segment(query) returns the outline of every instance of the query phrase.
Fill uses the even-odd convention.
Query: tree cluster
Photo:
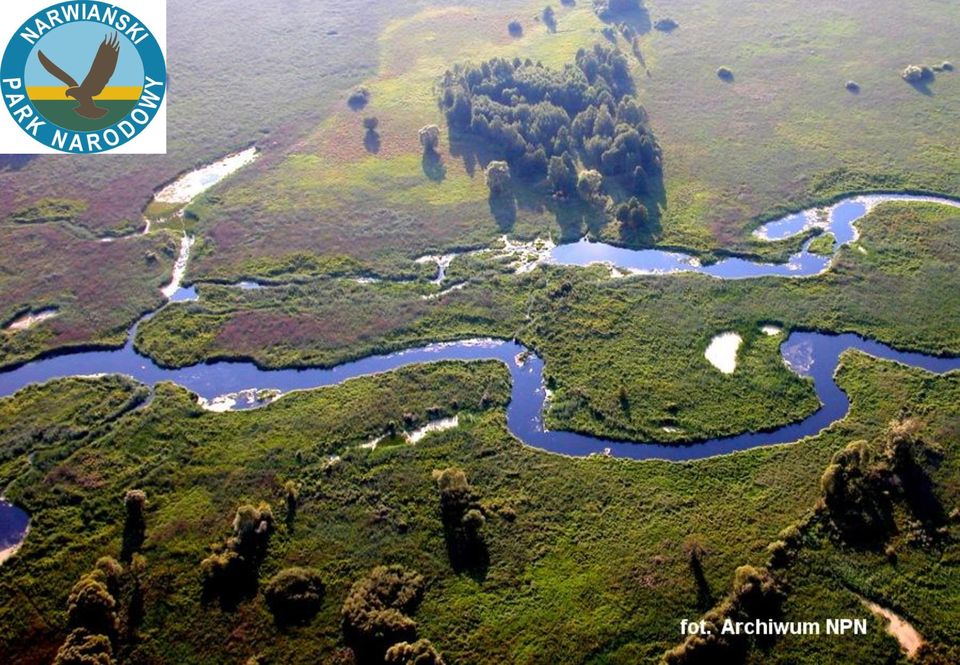
[[[553,191],[562,195],[575,195],[578,172],[592,170],[617,183],[616,191],[626,191],[628,195],[643,196],[651,192],[662,177],[662,152],[647,124],[647,114],[633,97],[634,87],[627,58],[618,49],[599,45],[578,51],[575,64],[558,71],[529,60],[495,58],[481,64],[458,66],[445,74],[441,85],[440,103],[452,132],[480,137],[509,165],[514,177],[536,182],[548,176]]]
[[[417,622],[409,615],[415,612],[422,599],[424,584],[424,578],[418,573],[406,570],[401,566],[377,566],[363,579],[354,584],[342,607],[342,626],[346,643],[352,648],[359,663],[383,663],[385,654],[392,646],[416,641]]]
[[[119,562],[110,557],[103,557],[98,560],[93,570],[81,577],[73,587],[67,601],[67,627],[71,631],[60,648],[54,660],[54,665],[112,665],[115,661],[115,648],[122,638],[132,638],[142,615],[142,599],[140,591],[140,574],[145,565],[143,558],[134,554],[130,567],[126,573]]]
[[[434,477],[439,491],[441,515],[449,557],[454,568],[458,570],[469,570],[485,566],[488,558],[487,549],[483,534],[486,518],[477,496],[469,483],[465,474],[461,469],[451,468],[441,471],[434,471]]]
[[[938,454],[918,435],[919,423],[911,418],[891,423],[879,445],[872,446],[865,441],[853,441],[835,455],[821,478],[822,500],[821,506],[837,533],[849,543],[864,545],[885,542],[896,526],[894,519],[894,501],[902,500],[922,526],[923,533],[917,535],[920,540],[935,538],[944,520],[943,509],[933,490],[931,481],[925,469],[926,462]]]
[[[314,570],[297,567],[281,570],[268,582],[264,590],[265,599],[277,622],[283,625],[305,623],[314,617],[319,609],[325,590],[320,574]]]
[[[237,509],[233,522],[233,535],[220,544],[214,547],[214,552],[202,561],[200,567],[205,595],[220,597],[222,602],[229,603],[255,588],[259,567],[266,553],[270,537],[274,530],[274,518],[270,505],[262,502],[259,507],[244,505]]]

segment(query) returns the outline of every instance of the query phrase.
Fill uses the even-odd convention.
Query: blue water
[[[26,533],[29,522],[29,517],[24,511],[4,500],[0,500],[0,550],[19,544],[23,539]]]
[[[127,344],[119,350],[70,353],[40,360],[0,373],[0,399],[32,384],[62,377],[96,374],[124,374],[150,386],[164,380],[174,382],[208,400],[247,389],[275,389],[284,393],[339,384],[351,378],[390,371],[410,365],[441,361],[499,360],[509,368],[512,380],[511,400],[507,410],[507,424],[511,433],[526,445],[555,453],[576,456],[602,454],[639,460],[655,459],[674,461],[693,460],[770,445],[789,443],[814,434],[846,416],[850,401],[832,378],[842,352],[854,348],[872,355],[938,373],[960,369],[960,358],[945,358],[898,351],[880,343],[849,334],[793,333],[780,347],[785,363],[797,374],[811,378],[822,407],[803,421],[765,432],[748,433],[684,445],[618,441],[569,432],[544,430],[543,419],[545,396],[542,360],[517,342],[490,339],[428,345],[388,355],[373,356],[327,369],[262,370],[249,362],[220,362],[177,369],[164,369],[134,351],[132,343],[137,325],[133,326]],[[761,264],[733,257],[704,268],[685,254],[655,250],[632,250],[583,241],[554,248],[553,262],[575,266],[607,261],[619,267],[647,272],[695,271],[727,280],[764,276],[812,276],[826,270],[831,259],[809,253],[806,246],[786,264]],[[837,238],[837,247],[856,238],[854,222],[864,215],[867,207],[860,201],[845,201],[831,208],[830,230]],[[0,545],[17,543],[24,535],[28,518],[20,509],[0,502]],[[193,288],[183,288],[174,295],[173,301],[195,300],[197,295]],[[771,224],[783,224],[775,233],[785,233],[798,223],[792,218]],[[890,200],[931,200],[926,198],[891,196]]]
[[[556,246],[550,254],[550,262],[561,265],[584,266],[595,264],[608,264],[617,268],[639,274],[651,274],[691,272],[727,279],[743,279],[763,277],[807,277],[821,274],[829,268],[833,257],[814,254],[809,251],[810,240],[805,243],[800,252],[793,255],[783,264],[760,263],[736,257],[728,258],[704,267],[694,257],[681,253],[654,249],[634,250],[582,239],[578,242]],[[864,200],[860,197],[843,200],[830,208],[824,230],[835,235],[834,253],[841,247],[855,240],[857,236],[855,223],[866,215],[868,209]],[[801,212],[770,222],[757,229],[756,235],[767,240],[780,240],[792,237],[804,231],[812,225],[806,213]],[[877,201],[930,202],[960,207],[960,201],[939,197],[890,194],[869,197]]]

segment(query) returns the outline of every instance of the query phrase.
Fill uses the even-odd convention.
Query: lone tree
[[[113,665],[114,661],[111,640],[105,635],[93,633],[83,628],[77,628],[70,633],[65,641],[58,651],[53,662],[54,665]]]
[[[129,562],[133,554],[141,549],[145,538],[146,523],[145,518],[145,509],[147,502],[146,493],[141,490],[131,489],[124,495],[125,513],[125,518],[121,556],[122,560]]]
[[[305,623],[312,619],[319,609],[325,590],[320,574],[315,570],[293,567],[281,571],[270,580],[264,590],[266,601],[279,624],[292,624]]]
[[[445,660],[428,639],[422,639],[413,643],[401,642],[394,645],[388,649],[385,658],[386,665],[445,665]]]
[[[509,164],[504,161],[491,161],[488,165],[485,174],[486,182],[492,196],[502,196],[509,190],[511,181],[511,170]]]
[[[440,128],[436,125],[427,125],[419,130],[419,140],[425,154],[436,154],[440,139]]]
[[[363,579],[354,584],[342,607],[342,625],[345,641],[353,648],[359,663],[383,663],[386,650],[392,645],[416,640],[416,621],[408,616],[417,610],[422,598],[424,585],[423,577],[418,573],[394,565],[376,567]]]
[[[511,36],[518,38],[523,35],[523,28],[521,23],[516,20],[512,20],[508,25],[508,31]]]
[[[348,106],[355,111],[361,110],[369,104],[370,96],[370,90],[363,86],[359,86],[351,92],[348,98]]]

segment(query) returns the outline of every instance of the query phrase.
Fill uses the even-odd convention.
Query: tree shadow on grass
[[[934,76],[932,74],[928,77],[918,81],[908,81],[909,84],[918,92],[925,96],[934,96],[934,92],[930,89],[929,84],[935,80]]]
[[[381,145],[381,139],[379,134],[375,131],[370,131],[368,130],[364,137],[364,146],[367,151],[372,154],[376,154],[380,151]]]
[[[491,213],[500,231],[504,233],[508,233],[512,231],[516,222],[518,208],[516,199],[512,192],[508,192],[498,195],[491,194],[488,200]]]
[[[422,160],[422,168],[425,175],[431,180],[436,182],[440,182],[444,180],[446,176],[446,168],[440,155],[431,150],[424,153]]]

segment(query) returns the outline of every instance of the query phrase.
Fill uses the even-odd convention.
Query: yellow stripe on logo
[[[117,100],[136,101],[141,97],[142,87],[136,86],[111,86],[106,88],[93,99],[106,101]],[[28,97],[34,101],[56,101],[71,100],[66,95],[67,86],[29,86],[27,90]]]

